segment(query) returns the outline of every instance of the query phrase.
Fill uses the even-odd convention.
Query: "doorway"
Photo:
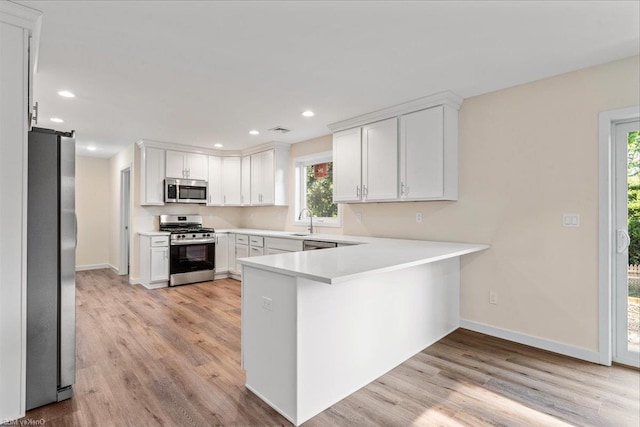
[[[120,183],[120,208],[120,255],[121,253],[119,275],[129,275],[130,245],[130,198],[131,166],[121,170]]]
[[[614,123],[612,131],[612,142],[614,154],[614,184],[613,213],[615,234],[614,271],[612,286],[613,361],[632,366],[640,367],[640,187],[640,120],[631,120]]]

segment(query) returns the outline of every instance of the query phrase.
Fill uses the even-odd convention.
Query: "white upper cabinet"
[[[362,187],[361,192],[363,201],[389,201],[398,199],[398,155],[397,119],[393,118],[362,127]]]
[[[208,189],[209,193],[207,199],[207,206],[220,206],[224,204],[222,182],[223,184],[222,169],[222,158],[218,156],[208,156]]]
[[[140,171],[141,169],[140,180],[141,198],[140,205],[164,205],[164,189],[165,167],[165,150],[160,148],[148,147],[141,147],[140,152]]]
[[[458,194],[458,128],[458,111],[462,103],[462,98],[450,92],[444,92],[329,125],[334,134],[333,143],[334,172],[334,202],[360,202],[432,200],[457,200]]]
[[[203,154],[166,150],[166,177],[171,178],[201,180],[207,180],[208,171],[207,162],[207,156]]]
[[[280,149],[271,149],[251,155],[251,165],[250,169],[251,177],[251,184],[250,188],[251,200],[251,205],[287,205],[288,195],[288,150]]]
[[[234,205],[236,206],[241,205],[241,158],[237,156],[232,157],[222,157],[222,172],[223,194],[223,200],[225,205]]]
[[[443,106],[440,106],[405,115],[400,117],[400,197],[404,200],[436,199],[444,197],[444,140],[443,136],[444,112]]]
[[[333,134],[333,198],[335,202],[353,202],[361,200],[361,173],[362,169],[361,156],[361,128],[354,128],[335,133]]]
[[[241,193],[240,197],[241,205],[251,205],[251,155],[241,157]]]

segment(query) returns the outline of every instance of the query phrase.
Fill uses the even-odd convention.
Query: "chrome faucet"
[[[300,211],[299,215],[298,220],[301,220],[302,218],[303,213],[306,211],[308,215],[307,215],[310,220],[310,226],[308,230],[309,230],[310,234],[312,234],[314,233],[313,226],[313,215],[309,209],[305,208],[304,208]]]

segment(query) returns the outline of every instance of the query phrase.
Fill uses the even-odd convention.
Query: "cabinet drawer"
[[[251,246],[259,247],[263,247],[264,245],[264,238],[262,237],[255,236],[251,236],[250,235],[249,240]]]
[[[261,247],[255,247],[251,246],[249,256],[251,257],[255,256],[259,256],[263,255],[263,248]]]
[[[169,242],[169,236],[152,236],[151,239],[151,246],[154,247],[164,247],[168,246]]]
[[[238,234],[240,235],[236,235],[236,243],[238,244],[242,244],[247,245],[249,241],[249,240],[247,235],[242,235]]]
[[[302,251],[303,249],[303,244],[302,240],[298,240],[282,238],[272,238],[270,237],[265,239],[265,245],[270,254],[272,250],[276,250],[289,252]]]

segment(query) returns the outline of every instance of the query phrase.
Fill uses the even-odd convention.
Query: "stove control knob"
[[[194,234],[193,233],[192,238],[195,238],[197,236]]]
[[[179,236],[179,237],[183,239],[187,236],[184,235]]]

